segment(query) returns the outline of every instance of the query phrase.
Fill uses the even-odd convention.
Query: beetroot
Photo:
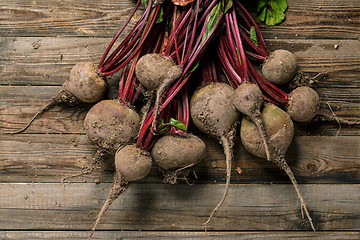
[[[233,100],[234,90],[228,85],[224,83],[213,83],[201,88],[195,92],[190,101],[190,109],[191,117],[196,127],[203,132],[216,137],[219,138],[229,133],[232,128],[234,124],[239,118],[240,114],[238,113],[233,105]]]
[[[122,173],[124,181],[130,182],[138,180],[143,178],[147,176],[151,169],[152,163],[152,158],[148,152],[140,149],[134,145],[128,145],[122,148],[121,148],[116,152],[115,157],[115,167],[116,171]]]
[[[71,106],[79,104],[80,102],[89,103],[93,103],[97,102],[102,99],[105,93],[106,87],[106,83],[102,77],[98,73],[93,63],[87,62],[82,62],[77,64],[71,69],[69,77],[67,81],[65,81],[60,90],[52,96],[50,100],[36,113],[26,126],[19,130],[10,134],[16,134],[20,133],[24,131],[30,126],[32,122],[50,108],[60,104],[67,104]]]
[[[116,171],[114,176],[114,180],[109,192],[108,196],[99,213],[95,221],[92,229],[90,233],[89,238],[92,236],[95,231],[97,226],[100,222],[102,216],[115,199],[122,193],[126,190],[130,182],[138,180],[143,178],[147,176],[151,169],[152,164],[152,160],[150,154],[146,151],[142,150],[138,148],[134,145],[128,145],[116,151],[115,160],[115,167]]]
[[[63,178],[62,183],[67,179],[90,174],[94,171],[96,167],[106,154],[113,154],[121,147],[128,144],[134,140],[138,132],[140,121],[139,115],[132,109],[116,100],[102,100],[91,108],[87,114],[84,121],[84,126],[88,137],[95,145],[97,149],[95,156],[88,167],[80,173]]]
[[[252,122],[254,122],[257,127],[261,137],[265,150],[267,159],[270,160],[270,154],[266,137],[265,130],[263,124],[260,110],[263,103],[263,96],[261,91],[258,86],[252,83],[248,82],[244,82],[235,90],[234,99],[234,105],[237,109],[239,111],[250,118]]]
[[[325,104],[320,101],[320,98],[316,91],[311,88],[307,86],[303,86],[295,89],[289,94],[289,101],[286,107],[287,112],[291,118],[295,121],[300,122],[309,122],[317,115],[323,116],[328,120],[351,125],[354,124],[359,124],[360,122],[355,120],[348,120],[337,117],[334,113],[330,113],[324,109],[329,106],[320,107]]]
[[[298,87],[289,94],[289,102],[287,106],[287,112],[291,118],[295,121],[302,122],[309,122],[318,112],[318,108],[320,103],[320,99],[317,93],[312,88],[306,86]]]
[[[110,153],[114,153],[122,146],[126,145],[135,138],[138,132],[140,119],[136,111],[122,104],[117,100],[103,100],[92,107],[87,114],[84,121],[85,130],[89,138],[94,144]]]
[[[302,213],[304,211],[308,219],[313,230],[315,231],[315,229],[311,218],[299,189],[298,185],[293,173],[285,160],[285,155],[288,148],[292,141],[294,133],[294,125],[289,115],[278,107],[272,104],[265,104],[262,113],[263,121],[268,140],[269,148],[271,156],[271,161],[277,164],[280,168],[286,172],[292,183],[300,200]],[[244,146],[248,151],[256,156],[264,158],[266,157],[264,146],[256,125],[244,117],[241,123],[241,130],[240,132],[241,140]]]
[[[190,134],[185,134],[181,135],[166,135],[157,140],[157,141],[153,147],[151,153],[153,160],[156,165],[160,167],[163,172],[165,177],[164,182],[167,183],[176,183],[178,176],[182,174],[186,177],[185,171],[199,163],[205,156],[206,145],[201,139],[194,135]]]
[[[169,86],[182,75],[183,69],[180,65],[176,65],[174,61],[170,57],[166,57],[156,53],[151,53],[145,55],[141,57],[136,65],[135,72],[136,70],[136,75],[140,83],[147,88],[147,90],[151,91],[156,90],[156,97],[154,109],[154,119],[152,124],[152,128],[153,132],[156,132],[156,126],[158,118],[160,103],[162,97]]]
[[[84,62],[76,64],[71,70],[68,81],[63,84],[64,89],[68,91],[78,99],[83,102],[88,103],[93,103],[97,102],[102,99],[106,89],[106,85],[104,80],[98,73],[94,64],[89,62]]]
[[[231,173],[231,163],[233,156],[232,145],[233,147],[233,138],[235,134],[234,127],[239,118],[240,114],[234,107],[233,102],[234,90],[228,85],[224,83],[212,83],[201,88],[195,92],[190,101],[190,109],[191,117],[195,126],[203,132],[213,136],[219,139],[224,149],[224,152],[226,156],[226,184],[224,193],[221,200],[212,212],[205,224],[207,226],[217,209],[221,206],[225,199],[229,188]]]
[[[277,85],[281,85],[286,83],[295,77],[297,70],[298,66],[297,65],[297,61],[294,55],[290,52],[286,50],[276,50],[271,53],[269,57],[265,60],[262,66],[262,72],[264,77],[270,82]]]
[[[168,75],[169,69],[177,64],[169,57],[165,57],[159,54],[155,53],[151,53],[145,55],[140,58],[137,64],[135,69],[135,73],[140,83],[149,91],[157,89]]]

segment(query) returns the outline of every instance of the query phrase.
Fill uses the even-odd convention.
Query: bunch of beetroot
[[[287,84],[294,78],[298,70],[296,59],[293,54],[285,50],[270,52],[257,24],[239,0],[214,0],[160,1],[152,0],[144,1],[138,0],[135,7],[106,50],[97,67],[91,63],[79,63],[71,70],[69,78],[63,85],[61,89],[30,121],[25,127],[13,133],[24,132],[36,118],[52,106],[60,103],[75,104],[79,102],[96,103],[88,112],[84,120],[85,132],[96,148],[96,152],[89,166],[78,174],[66,177],[62,180],[92,173],[105,155],[114,156],[115,175],[112,187],[91,231],[91,236],[105,211],[116,198],[127,189],[129,183],[146,177],[155,163],[164,175],[164,183],[175,183],[180,179],[187,179],[188,174],[192,172],[195,165],[204,158],[206,150],[205,142],[187,131],[191,121],[201,131],[218,139],[224,150],[226,162],[226,182],[224,194],[204,225],[207,225],[226,197],[230,181],[234,142],[238,125],[240,125],[240,137],[244,147],[251,153],[275,163],[288,175],[300,199],[302,213],[306,215],[313,231],[315,228],[295,178],[285,159],[285,155],[294,135],[294,122],[310,122],[316,114],[326,115],[330,120],[343,121],[321,109],[320,98],[313,89],[307,86],[298,87],[288,94],[285,89]],[[117,73],[121,72],[119,82],[119,94],[117,99],[103,99],[106,88],[106,77]],[[122,40],[118,40],[120,35],[129,25],[130,20],[142,4],[144,9],[142,16],[130,30],[128,35]],[[254,69],[260,61],[262,67],[261,74]],[[351,124],[358,122],[342,121]],[[191,91],[195,86],[197,91]]]

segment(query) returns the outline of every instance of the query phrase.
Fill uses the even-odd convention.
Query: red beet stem
[[[106,50],[99,63],[99,69],[98,67],[99,73],[102,66],[105,61],[105,60],[111,49],[120,35],[128,24],[138,8],[141,2],[141,0],[138,0],[134,8],[123,25],[118,32],[109,45]]]

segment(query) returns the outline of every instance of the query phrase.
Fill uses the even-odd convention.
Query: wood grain
[[[318,232],[292,232],[272,231],[268,232],[264,231],[260,232],[244,232],[238,231],[236,232],[211,232],[210,236],[216,239],[231,240],[235,239],[248,240],[270,240],[287,239],[292,240],[303,239],[324,240],[322,239],[332,240],[336,240],[340,239],[345,240],[359,240],[359,232],[344,231],[340,232],[328,232],[324,231]],[[135,240],[140,240],[144,239],[149,240],[166,240],[170,239],[175,240],[191,240],[195,239],[202,240],[206,240],[210,238],[203,232],[171,232],[161,231],[157,232],[151,231],[102,231],[100,230],[95,232],[93,239]],[[77,239],[87,239],[89,232],[85,231],[0,231],[0,239],[15,240],[21,239],[34,240],[51,240],[56,239],[60,240]]]
[[[219,200],[224,190],[224,184],[197,184],[193,186],[133,183],[111,206],[98,227],[99,230],[145,230],[181,231],[186,230],[203,231],[203,223]],[[8,217],[0,219],[0,226],[1,230],[11,229],[16,230],[89,230],[106,197],[110,184],[8,184],[0,184],[0,215]],[[301,218],[300,208],[295,191],[290,184],[267,185],[259,184],[257,185],[231,185],[228,197],[221,209],[217,212],[209,226],[209,230],[236,231],[260,230],[287,231],[310,230],[307,221]],[[358,207],[360,203],[360,185],[343,185],[335,184],[327,185],[309,184],[300,186],[317,230],[347,230],[351,231],[360,229],[360,211]]]
[[[56,135],[52,134],[24,134],[15,136],[0,135],[0,182],[42,182],[59,183],[62,177],[80,172],[91,160],[95,150],[85,135],[71,134]],[[290,148],[287,157],[290,165],[300,183],[360,183],[360,147],[359,136],[341,136],[337,137],[323,136],[297,136]],[[236,141],[232,175],[232,183],[289,183],[287,176],[273,164],[247,153],[238,141]],[[207,155],[205,160],[196,167],[196,172],[198,176],[196,183],[207,183],[218,182],[223,183],[225,178],[225,162],[221,147],[215,140],[200,135],[207,145]],[[88,181],[93,183],[97,178],[101,182],[112,182],[113,161],[110,156],[101,164],[99,169],[89,176],[72,180],[78,182]],[[155,165],[149,176],[144,182],[162,182],[162,176]],[[235,170],[241,168],[241,173]],[[191,175],[190,181],[195,180]]]
[[[0,35],[15,36],[32,36],[36,37],[49,36],[72,36],[113,37],[135,4],[136,0],[128,0],[116,1],[104,0],[100,2],[92,0],[81,0],[77,1],[65,0],[60,1],[52,0],[39,0],[35,1],[27,0],[3,0],[0,12],[2,17],[0,27]],[[360,7],[359,0],[342,0],[335,3],[331,0],[318,0],[314,1],[306,0],[302,1],[290,0],[288,2],[290,7],[286,13],[287,21],[278,26],[272,27],[262,27],[262,31],[266,38],[273,38],[276,36],[280,38],[340,39],[356,39],[359,37]]]
[[[54,0],[50,1],[44,0],[39,0],[35,1],[29,0],[3,0],[1,10],[2,19],[0,27],[0,35],[15,36],[33,36],[37,37],[46,36],[86,36],[97,37],[110,36],[114,36],[133,8],[136,2],[131,0],[120,1],[102,0],[101,2],[97,1],[79,0],[80,1],[64,0],[60,1]],[[135,20],[141,16],[136,16],[132,22],[133,25]]]

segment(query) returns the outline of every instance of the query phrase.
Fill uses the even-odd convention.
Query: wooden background
[[[46,113],[29,128],[26,133],[12,136],[3,133],[21,128],[52,94],[56,92],[67,77],[70,69],[76,62],[87,61],[98,62],[105,48],[135,4],[134,0],[1,0],[0,9],[0,239],[85,239],[111,185],[113,169],[110,157],[92,176],[77,179],[73,183],[59,184],[60,178],[78,172],[90,161],[95,151],[84,133],[82,123],[87,109],[75,107],[57,107]],[[210,224],[209,228],[212,239],[360,239],[360,146],[359,125],[350,127],[333,123],[296,124],[296,136],[287,156],[290,165],[300,183],[300,187],[314,221],[317,232],[312,232],[307,221],[301,218],[300,207],[296,194],[286,176],[272,164],[246,153],[237,139],[233,165],[232,182],[227,199]],[[314,75],[320,72],[328,72],[328,77],[320,79],[316,89],[324,101],[328,101],[337,115],[344,118],[360,120],[360,0],[289,0],[286,22],[276,27],[261,27],[271,49],[284,48],[295,53],[304,72]],[[200,134],[208,145],[207,157],[197,168],[198,179],[194,185],[180,184],[167,186],[161,182],[161,175],[155,166],[147,178],[130,186],[129,190],[119,197],[104,216],[93,239],[208,239],[202,225],[219,200],[224,190],[225,165],[221,147],[216,141]],[[107,95],[112,98],[116,92],[116,76],[109,80],[113,86]],[[139,18],[139,13],[132,22]],[[239,166],[241,174],[236,170]]]

